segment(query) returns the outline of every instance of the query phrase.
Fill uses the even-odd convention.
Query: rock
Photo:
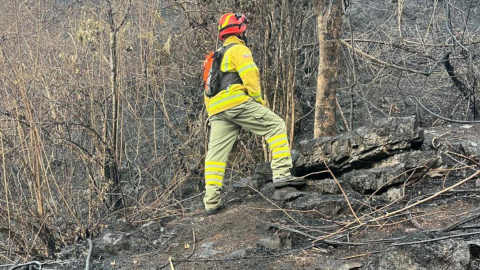
[[[343,134],[333,137],[326,137],[304,141],[300,142],[298,149],[299,157],[294,163],[296,175],[304,175],[310,172],[315,172],[325,170],[324,159],[333,172],[342,172],[358,168],[363,167],[367,164],[381,160],[405,150],[419,148],[423,141],[423,131],[419,129],[415,117],[401,117],[397,118],[383,118],[378,121]]]
[[[265,177],[266,178],[270,178],[267,180],[271,180],[272,178],[272,173],[271,169],[270,164],[269,162],[265,163],[261,163],[256,165],[254,170],[254,174]]]
[[[64,260],[66,260],[70,258],[77,258],[83,256],[84,253],[88,251],[85,250],[88,250],[88,245],[83,243],[74,243],[74,244],[67,246],[63,248],[57,253],[55,253],[57,259]]]
[[[249,186],[251,182],[251,178],[241,178],[240,180],[236,181],[233,182],[232,185],[234,188],[244,188],[248,187],[248,184]]]
[[[274,191],[272,198],[275,200],[280,201],[284,201],[286,202],[291,201],[305,195],[305,192],[302,192],[293,187],[283,187],[285,188],[278,189]]]
[[[229,260],[239,258],[245,257],[247,253],[247,249],[239,249],[241,250],[237,250],[227,255],[222,257],[221,259],[225,260]]]
[[[475,185],[478,189],[480,186],[480,179],[477,179],[475,183]]]
[[[442,165],[442,159],[440,155],[437,155],[436,151],[430,150],[425,151],[411,151],[397,154],[384,160],[372,164],[372,167],[375,168],[393,165],[394,164],[403,164],[405,170],[413,169],[417,167],[430,165],[431,168],[436,168]]]
[[[342,195],[321,195],[313,193],[308,195],[303,196],[296,200],[292,202],[287,203],[287,207],[295,209],[304,210],[310,210],[315,209],[319,211],[319,212],[328,216],[332,216],[341,213],[348,213],[349,209],[348,205]]]
[[[339,177],[356,191],[363,193],[371,193],[380,189],[385,189],[393,185],[402,184],[406,181],[414,181],[419,179],[425,175],[429,168],[437,168],[442,164],[440,156],[433,151],[411,151],[409,152],[401,153],[372,164],[372,168],[368,169],[356,170],[348,172]],[[394,197],[398,198],[400,195],[397,190],[395,196],[393,193],[387,194],[387,197],[390,201]]]
[[[347,270],[358,269],[363,266],[362,265],[361,263],[353,262],[352,263],[348,263],[341,266],[338,270]]]
[[[160,248],[171,244],[171,239],[177,235],[174,229],[170,229],[165,233],[165,228],[161,226],[159,222],[150,222],[145,224],[136,230],[128,232],[112,231],[110,227],[101,237],[94,239],[94,253],[103,255],[116,255],[122,253],[123,251],[134,252],[144,252],[149,249],[154,248]]]
[[[299,155],[298,151],[296,149],[292,149],[291,154],[292,162],[294,162],[298,159]]]
[[[100,238],[95,240],[94,249],[94,254],[100,254],[104,255],[106,254],[115,255],[121,252],[121,251],[130,250],[131,246],[130,242],[131,234],[122,232],[108,232]]]
[[[213,248],[215,244],[214,242],[208,242],[204,243],[200,246],[204,249],[194,256],[196,257],[201,258],[210,258],[221,253],[221,252],[218,251],[213,249]]]
[[[428,148],[433,149],[438,149],[443,159],[444,164],[448,166],[452,166],[457,164],[457,158],[452,158],[445,154],[448,151],[458,153],[472,158],[480,162],[480,138],[477,131],[473,128],[466,130],[456,126],[452,128],[443,128],[439,127],[426,130],[425,135]]]
[[[256,166],[252,177],[252,182],[255,183],[254,188],[259,188],[266,184],[267,183],[272,181],[272,171],[270,165],[270,163],[263,163]]]
[[[266,196],[267,197],[272,198],[276,190],[272,182],[270,182],[261,188],[260,192]]]
[[[162,226],[160,222],[154,221],[150,221],[150,222],[143,224],[139,229],[139,231],[145,235],[152,235],[160,233],[163,233],[165,229]]]
[[[471,258],[476,260],[480,259],[480,240],[472,240],[467,242],[469,249],[471,257]]]
[[[369,169],[361,170],[357,170],[346,173],[341,176],[340,179],[352,187],[353,190],[363,193],[371,193],[381,188],[385,188],[391,185],[395,184],[404,183],[407,178],[407,174],[403,174],[405,170],[403,164],[395,164],[395,165]]]
[[[464,152],[465,155],[474,159],[478,161],[480,161],[480,147],[478,143],[469,140],[465,140],[462,144]]]
[[[261,163],[256,166],[252,175],[252,177],[247,178],[243,178],[238,181],[233,183],[234,188],[244,188],[250,186],[256,189],[259,189],[268,183],[272,181],[272,172],[270,167],[270,163]]]
[[[132,224],[124,219],[117,219],[113,224],[109,225],[111,231],[112,230],[122,232],[127,232],[131,231],[133,227]]]
[[[162,234],[159,238],[152,241],[152,243],[155,247],[159,248],[160,247],[164,247],[176,236],[173,234]]]
[[[268,238],[260,239],[257,243],[257,248],[263,249],[269,251],[273,251],[288,250],[292,249],[292,239],[290,233],[286,232],[279,232],[274,236],[270,238]]]
[[[408,181],[413,181],[418,180],[422,177],[427,173],[429,169],[434,168],[439,168],[442,164],[442,157],[432,150],[428,150],[424,151],[411,151],[403,153],[400,153],[384,160],[372,164],[372,168],[377,168],[399,164],[401,164],[405,171],[411,171],[406,174],[408,174]]]
[[[341,191],[336,182],[334,179],[323,179],[325,180],[320,180],[312,181],[312,187],[317,193],[322,194],[341,194]],[[343,181],[340,181],[340,184],[343,188]]]
[[[391,202],[395,201],[401,198],[403,194],[401,188],[397,188],[393,187],[394,188],[389,188],[386,193],[386,195],[387,199]]]
[[[403,246],[397,248],[375,258],[365,269],[372,270],[416,270],[439,269],[459,270],[468,269],[470,262],[470,252],[468,244],[464,241],[458,240],[447,240],[443,241],[432,243]]]

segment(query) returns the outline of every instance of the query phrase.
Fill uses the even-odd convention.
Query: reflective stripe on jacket
[[[265,105],[265,101],[262,99],[259,75],[259,71],[253,60],[251,51],[242,40],[235,36],[230,36],[225,41],[223,45],[225,46],[232,43],[240,44],[232,47],[225,52],[221,66],[221,72],[238,72],[244,84],[233,84],[219,92],[218,94],[210,98],[205,96],[205,103],[209,117],[226,110],[230,109],[248,101],[251,98],[260,104]]]

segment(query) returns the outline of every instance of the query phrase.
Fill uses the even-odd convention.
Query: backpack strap
[[[220,69],[220,92],[221,90],[225,90],[232,84],[243,84],[243,82],[241,78],[238,73],[239,72],[222,72]],[[235,43],[232,43],[223,47],[221,58],[223,63],[223,59],[225,52],[232,47],[239,44]]]

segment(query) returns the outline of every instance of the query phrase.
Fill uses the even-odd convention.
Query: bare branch
[[[467,121],[452,119],[445,117],[435,113],[428,109],[415,97],[410,97],[414,99],[415,99],[420,106],[430,114],[436,117],[449,122],[459,123],[466,124],[480,123],[480,121]]]

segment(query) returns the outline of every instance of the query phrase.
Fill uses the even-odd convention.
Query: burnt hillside
[[[260,71],[263,94],[269,108],[285,120],[293,149],[297,150],[296,173],[313,180],[308,190],[275,195],[271,190],[259,191],[268,184],[268,171],[263,171],[269,156],[264,139],[243,131],[229,158],[226,178],[233,205],[239,201],[270,209],[273,196],[280,201],[272,212],[316,213],[320,215],[304,219],[323,217],[322,208],[339,210],[329,213],[325,225],[299,220],[302,226],[314,226],[319,234],[301,230],[316,237],[325,236],[323,226],[337,226],[352,221],[353,213],[329,204],[322,206],[325,195],[314,186],[330,185],[335,201],[341,204],[349,197],[353,211],[367,207],[376,224],[374,208],[390,204],[385,196],[398,193],[404,183],[412,184],[411,192],[436,192],[467,177],[478,169],[478,141],[479,93],[480,2],[476,0],[344,1],[340,43],[341,47],[336,117],[337,136],[312,140],[319,57],[317,18],[311,1],[297,0],[288,1],[142,0],[53,0],[31,1],[9,0],[0,2],[0,183],[0,250],[3,264],[61,258],[83,261],[82,249],[61,257],[66,248],[84,246],[88,235],[100,239],[111,230],[135,233],[148,223],[159,230],[182,217],[198,214],[203,188],[205,148],[208,135],[202,88],[200,84],[202,60],[217,45],[217,20],[224,12],[244,12],[249,19],[248,42]],[[460,186],[454,200],[438,196],[438,208],[418,211],[433,211],[449,222],[468,217],[475,202],[475,186]],[[380,124],[403,118],[411,119],[416,131],[383,128],[377,135],[398,137],[399,142],[377,141],[378,145],[358,148]],[[423,199],[425,194],[412,195],[405,201],[400,199],[397,210]],[[293,249],[309,241],[291,230]],[[273,227],[259,227],[258,234],[249,236],[268,238]],[[349,192],[340,195],[335,182],[326,165]],[[311,209],[294,209],[297,203],[321,203]],[[438,190],[416,191],[416,180],[422,188],[426,182]],[[171,234],[166,239],[174,239],[180,250],[184,236]],[[365,196],[378,199],[375,205],[363,205]],[[260,192],[233,190],[247,184]],[[428,224],[428,231],[444,228],[446,224]],[[162,240],[148,250],[168,248]],[[142,254],[147,243],[141,243],[135,253]],[[264,219],[284,219],[268,212]],[[406,173],[415,171],[417,179],[411,181]],[[416,220],[413,208],[405,219]],[[202,217],[194,216],[194,224],[202,224]],[[95,266],[104,255],[94,254]],[[222,223],[221,233],[230,227],[229,223]],[[248,228],[240,226],[235,237]],[[118,250],[136,250],[127,245]],[[441,208],[453,205],[462,210]]]

